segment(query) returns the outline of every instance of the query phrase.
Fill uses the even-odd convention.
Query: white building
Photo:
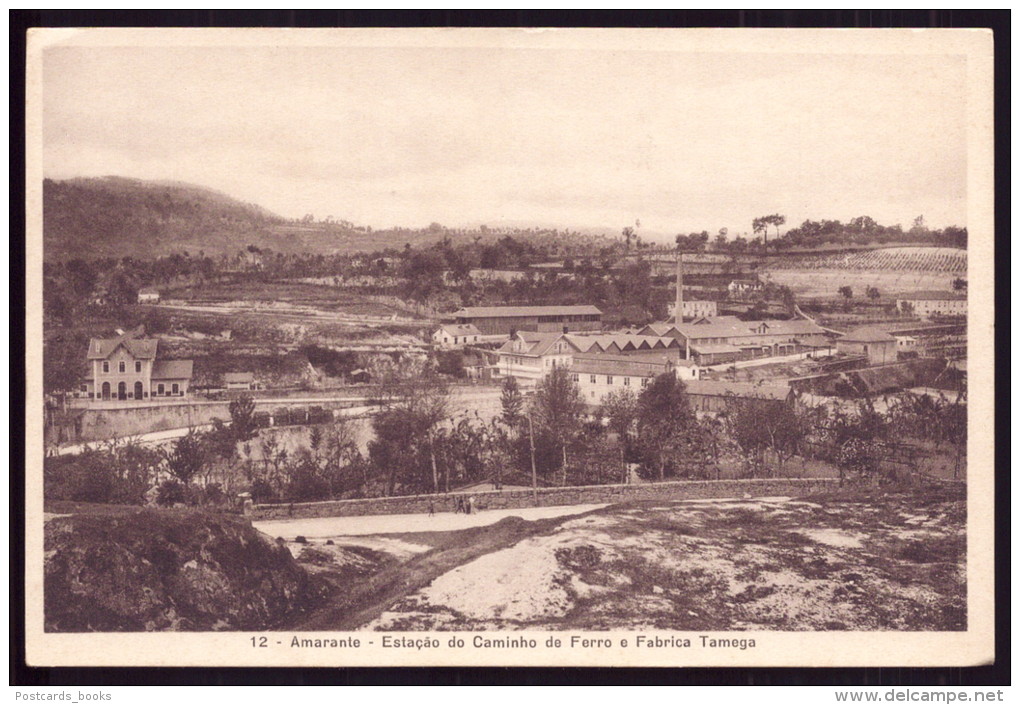
[[[665,354],[634,354],[628,355],[587,354],[575,355],[570,369],[573,381],[578,384],[583,399],[590,405],[599,405],[609,393],[623,389],[632,391],[636,397],[657,376],[669,372],[686,381],[698,379],[699,370],[692,361]]]
[[[223,374],[223,383],[226,389],[233,390],[247,390],[252,391],[262,389],[262,385],[255,378],[253,372],[228,372]]]
[[[533,383],[543,378],[557,367],[569,367],[574,354],[580,352],[580,348],[572,341],[570,336],[560,333],[542,333],[527,331],[519,331],[499,348],[496,374],[501,377],[512,376],[525,383]]]
[[[718,306],[716,301],[683,300],[682,304],[683,314],[683,318],[687,319],[718,316]],[[675,302],[668,304],[668,318],[675,318]]]
[[[152,287],[144,287],[138,290],[137,299],[138,303],[158,303],[160,299],[160,294],[158,290]]]
[[[849,355],[866,355],[870,365],[878,365],[889,364],[897,361],[899,344],[896,338],[883,330],[873,327],[861,327],[850,332],[836,341],[837,352]]]
[[[931,318],[935,316],[965,316],[967,312],[967,300],[965,295],[957,292],[941,291],[925,291],[897,297],[897,308],[903,312],[910,312],[922,318]]]
[[[481,342],[482,336],[481,332],[472,324],[442,324],[432,335],[432,340],[435,345],[444,348],[455,348],[462,347],[467,344],[475,344]]]

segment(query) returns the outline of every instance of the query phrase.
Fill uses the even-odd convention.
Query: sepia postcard
[[[27,66],[27,211],[26,652],[29,666],[887,666],[972,666],[994,659],[993,39],[990,30],[528,29],[36,29],[29,32]]]

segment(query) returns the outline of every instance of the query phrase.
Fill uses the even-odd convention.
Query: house
[[[589,305],[578,306],[513,306],[465,307],[451,314],[454,323],[461,325],[474,325],[482,335],[509,335],[516,331],[551,332],[601,330],[602,313],[597,307]]]
[[[700,366],[726,364],[741,360],[787,355],[823,348],[829,346],[829,339],[825,330],[813,322],[805,319],[754,321],[742,321],[734,316],[702,317],[687,323],[652,323],[643,329],[641,334],[674,337],[683,345],[685,358],[692,359]]]
[[[918,338],[910,335],[891,333],[895,339],[898,352],[912,352],[916,351],[918,344]]]
[[[453,348],[462,347],[467,344],[475,344],[481,342],[482,334],[473,324],[443,324],[433,332],[432,337],[433,344],[443,348]]]
[[[158,360],[158,339],[143,337],[144,329],[140,327],[135,330],[119,334],[112,338],[92,338],[89,343],[87,358],[89,369],[81,389],[87,398],[106,400],[134,400],[167,397],[186,397],[192,376],[193,364],[191,360]]]
[[[758,383],[704,380],[685,381],[687,394],[692,408],[695,412],[716,413],[724,411],[734,400],[745,399],[760,399],[776,403],[791,403],[795,396],[791,387],[784,383]]]
[[[569,367],[574,354],[580,352],[580,348],[574,343],[570,336],[560,333],[543,333],[528,331],[518,331],[497,350],[498,360],[495,372],[500,377],[514,377],[523,382],[536,382],[558,367]]]
[[[152,287],[144,287],[138,290],[137,300],[139,304],[150,303],[158,303],[160,299],[160,294],[158,290]]]
[[[262,389],[262,384],[255,380],[254,373],[248,372],[227,372],[222,375],[222,379],[224,387],[229,390],[247,390],[252,391]]]
[[[726,286],[729,295],[734,298],[742,298],[761,291],[764,287],[763,283],[756,277],[752,279],[732,279]]]
[[[706,317],[718,317],[718,305],[716,301],[685,300],[682,301],[683,319],[694,319]],[[673,319],[675,316],[675,303],[668,304],[668,318]]]
[[[896,338],[890,334],[878,328],[872,327],[860,327],[837,340],[836,344],[837,352],[849,355],[866,355],[870,365],[878,365],[896,362],[898,358],[898,343]]]
[[[600,405],[608,393],[627,388],[637,396],[657,376],[671,372],[681,379],[688,380],[698,378],[698,368],[689,361],[663,353],[648,353],[628,355],[594,354],[579,354],[574,356],[570,369],[572,380],[577,384],[586,403],[590,405]]]
[[[897,309],[906,313],[912,313],[922,318],[929,318],[941,316],[965,316],[967,312],[967,300],[966,295],[958,292],[940,291],[923,291],[897,297]]]

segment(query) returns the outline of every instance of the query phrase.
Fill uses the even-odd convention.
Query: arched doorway
[[[127,396],[127,387],[125,382],[120,382],[118,385],[118,393],[117,395],[119,400],[126,400]]]
[[[134,385],[134,399],[143,399],[143,385],[140,381],[136,381]]]
[[[106,400],[110,400],[111,389],[109,381],[102,384],[102,394],[101,392],[102,399]]]

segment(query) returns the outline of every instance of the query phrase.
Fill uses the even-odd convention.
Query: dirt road
[[[491,525],[510,517],[516,517],[529,521],[586,513],[608,505],[602,504],[541,507],[483,511],[470,515],[442,511],[434,516],[423,514],[381,515],[262,521],[252,522],[255,528],[271,536],[291,540],[300,535],[309,538],[334,538],[346,536],[356,536],[457,531]]]

